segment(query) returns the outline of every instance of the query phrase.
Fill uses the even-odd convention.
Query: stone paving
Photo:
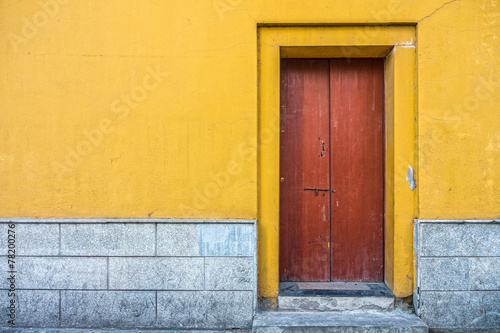
[[[106,329],[60,329],[48,328],[44,329],[36,328],[0,328],[0,333],[216,333],[214,332],[223,333],[251,333],[251,330],[236,329],[234,330],[128,330]]]

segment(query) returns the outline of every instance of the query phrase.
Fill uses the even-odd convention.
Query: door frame
[[[418,203],[418,187],[412,190],[406,177],[413,175],[408,171],[411,166],[418,185],[417,151],[416,138],[417,133],[416,104],[416,32],[415,25],[381,26],[290,26],[258,25],[258,32],[258,230],[257,234],[258,248],[258,296],[270,306],[275,306],[279,287],[279,186],[280,62],[280,58],[348,58],[379,57],[385,59],[385,178],[384,215],[384,280],[399,299],[413,294],[414,278],[413,219],[417,217]]]

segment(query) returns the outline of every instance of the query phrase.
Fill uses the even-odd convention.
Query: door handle
[[[308,190],[312,190],[315,191],[315,196],[318,196],[319,195],[319,191],[327,191],[336,192],[336,190],[325,189],[315,188],[304,188],[304,191]]]

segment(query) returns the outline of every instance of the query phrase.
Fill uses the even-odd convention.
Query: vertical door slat
[[[335,59],[330,62],[331,106],[331,187],[337,191],[331,197],[332,216],[331,277],[333,281],[383,281],[383,209],[384,191],[383,187],[384,171],[383,167],[384,155],[384,65],[382,59]]]
[[[303,188],[313,188],[328,189],[330,185],[329,165],[330,161],[329,146],[329,60],[289,59],[281,59],[281,87],[280,174],[280,281],[330,281],[330,252],[329,248],[330,236],[330,191],[319,191],[317,197],[315,191]]]

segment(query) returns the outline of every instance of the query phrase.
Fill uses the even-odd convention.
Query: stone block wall
[[[16,306],[16,327],[117,328],[213,329],[246,328],[251,327],[256,301],[256,220],[114,219],[64,220],[2,219],[0,223],[0,266],[4,275],[0,280],[0,306],[6,308],[14,298]],[[9,292],[8,241],[9,229],[15,231],[15,296],[9,298]],[[0,311],[0,319],[6,327],[9,319],[6,311]]]
[[[500,329],[500,220],[415,220],[415,243],[417,287],[414,297],[415,308],[422,319],[430,328],[439,329]]]

